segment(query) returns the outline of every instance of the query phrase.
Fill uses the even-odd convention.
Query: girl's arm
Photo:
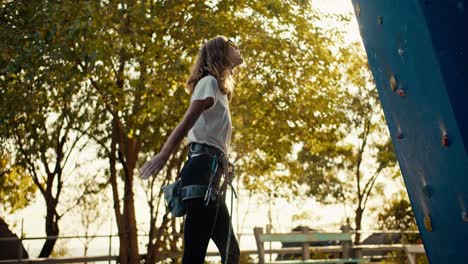
[[[142,178],[145,179],[149,177],[149,176],[158,172],[162,169],[171,155],[174,151],[176,147],[187,134],[204,110],[212,106],[214,102],[213,98],[209,97],[203,100],[196,100],[192,101],[182,120],[173,131],[167,140],[158,154],[153,157],[142,166],[140,172]]]

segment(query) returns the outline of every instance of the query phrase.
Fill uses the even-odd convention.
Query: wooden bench
[[[290,242],[302,243],[302,260],[285,260],[270,262],[269,263],[287,264],[318,263],[360,263],[369,262],[368,260],[362,259],[355,259],[349,258],[352,247],[352,241],[351,234],[347,233],[332,233],[310,232],[304,228],[301,233],[297,232],[296,233],[274,234],[267,234],[263,233],[263,228],[256,227],[254,230],[254,234],[256,241],[259,260],[259,264],[266,264],[265,260],[265,256],[264,242],[273,242],[292,243]],[[337,259],[310,259],[310,249],[309,242],[327,242],[329,241],[338,241],[342,242],[342,246],[343,258]]]

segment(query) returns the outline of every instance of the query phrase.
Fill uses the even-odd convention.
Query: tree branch
[[[19,147],[27,166],[29,169],[31,175],[34,182],[41,192],[42,195],[45,196],[46,192],[39,180],[39,176],[38,176],[31,158],[27,153],[27,152],[24,148],[19,136],[17,132],[13,134],[16,138],[17,143]]]
[[[365,148],[367,144],[368,135],[369,135],[371,121],[370,123],[370,117],[366,116],[364,126],[363,136],[363,140],[358,153],[358,158],[357,162],[356,171],[357,189],[358,201],[360,205],[364,195],[361,191],[360,181],[361,179],[360,167],[361,167],[363,155]]]
[[[81,129],[77,127],[76,126],[75,130],[92,139],[97,143],[99,144],[99,146],[103,148],[106,152],[106,153],[110,153],[110,151],[108,147],[107,147],[105,142],[101,140],[100,140],[94,135],[89,132],[88,133],[89,129]]]
[[[46,147],[45,149],[45,144],[41,144],[39,147],[40,151],[40,158],[42,162],[44,165],[47,175],[53,174],[48,166],[48,162],[47,159],[45,155],[47,151]],[[45,127],[45,122],[41,122],[42,128],[45,134],[45,137],[48,142],[49,138],[46,126]]]
[[[368,189],[365,194],[364,199],[363,208],[366,205],[371,192],[374,185],[376,181],[377,177],[383,169],[383,167],[379,167],[376,171],[372,179],[367,182],[370,183],[371,183]]]

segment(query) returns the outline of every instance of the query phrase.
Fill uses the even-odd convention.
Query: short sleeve
[[[218,99],[218,92],[217,94],[218,84],[217,79],[211,76],[207,76],[203,78],[202,78],[197,84],[191,97],[191,101],[199,100],[203,100],[209,97],[213,98],[214,103],[212,104],[215,105]]]

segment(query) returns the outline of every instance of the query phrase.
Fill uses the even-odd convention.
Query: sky
[[[253,228],[259,226],[265,228],[271,222],[274,232],[287,232],[297,225],[307,225],[312,228],[336,232],[348,216],[352,218],[353,214],[353,208],[340,204],[329,206],[324,206],[311,199],[299,199],[293,202],[282,199],[276,199],[271,202],[266,202],[255,197],[249,197],[246,191],[238,186],[239,198],[235,203],[235,207],[233,211],[233,220],[234,230],[237,234],[241,233],[240,244],[241,250],[256,248],[253,236]],[[7,218],[10,224],[17,223],[12,229],[19,234],[21,229],[21,218],[24,222],[24,232],[27,237],[36,236],[45,236],[44,225],[45,206],[42,198],[39,194],[37,201],[26,209],[20,211],[12,218]],[[312,4],[321,12],[337,14],[353,14],[351,0],[312,0]],[[145,220],[149,218],[144,193],[136,186],[136,212],[138,221],[146,226]],[[64,217],[61,223],[61,234],[66,235],[78,234],[79,230],[72,215]],[[352,16],[352,21],[343,29],[347,32],[346,39],[350,41],[361,41],[358,26],[354,16]],[[91,245],[90,254],[107,254],[107,240],[100,239]],[[108,221],[104,222],[97,233],[107,235],[111,230],[115,233],[117,229],[112,216]],[[75,255],[82,254],[81,243],[76,240],[70,242],[66,247]],[[33,256],[38,254],[39,249],[42,245],[42,241],[24,243]],[[389,183],[387,187],[390,194],[402,188],[397,183]],[[375,229],[375,223],[365,220],[363,224],[364,229]],[[103,212],[113,215],[111,208],[102,208]],[[371,202],[370,206],[376,206],[382,201],[378,199]],[[216,251],[214,243],[210,242],[209,251]],[[117,248],[115,239],[113,248],[115,253]],[[296,219],[301,215],[305,217],[300,220]],[[368,210],[367,218],[370,216]],[[330,25],[334,23],[329,21]]]

